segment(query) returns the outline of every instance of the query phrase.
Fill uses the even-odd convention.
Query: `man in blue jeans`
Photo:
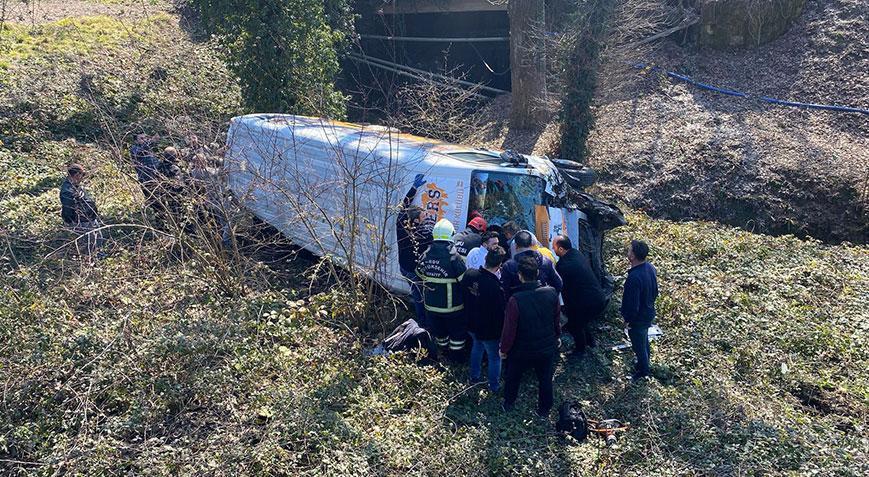
[[[555,365],[558,355],[561,311],[559,301],[559,294],[552,286],[543,286],[537,279],[539,272],[539,264],[534,256],[519,257],[518,266],[518,276],[522,284],[515,289],[505,308],[504,326],[502,332],[500,348],[501,358],[506,360],[504,399],[503,409],[508,412],[512,409],[517,398],[523,373],[529,368],[534,370],[538,380],[538,399],[537,414],[542,417],[548,416],[553,404],[553,380]]]
[[[635,371],[631,377],[634,381],[648,378],[650,374],[650,347],[648,337],[648,330],[656,318],[654,305],[658,294],[658,287],[655,267],[645,261],[649,252],[649,247],[645,242],[633,240],[628,249],[627,257],[631,266],[625,284],[621,309],[621,313],[628,327],[628,332],[637,361]]]
[[[498,275],[501,266],[507,254],[501,246],[495,246],[487,251],[483,266],[466,271],[462,283],[469,334],[473,339],[470,358],[470,380],[475,383],[480,381],[482,360],[484,351],[488,359],[487,377],[490,390],[496,393],[500,388],[500,376],[501,362],[498,348],[504,319],[505,299]]]

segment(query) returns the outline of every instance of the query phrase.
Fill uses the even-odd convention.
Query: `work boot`
[[[635,373],[629,376],[628,375],[628,380],[632,383],[645,383],[650,381],[650,376],[646,374],[641,374]]]

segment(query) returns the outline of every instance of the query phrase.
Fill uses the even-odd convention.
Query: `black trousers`
[[[579,352],[583,352],[588,348],[595,347],[595,340],[591,324],[599,317],[606,307],[605,303],[593,307],[585,307],[574,310],[566,310],[567,322],[565,327],[574,339],[575,343],[574,351]]]
[[[516,401],[523,374],[529,368],[533,369],[537,377],[538,383],[538,400],[537,413],[546,415],[553,406],[553,379],[557,353],[545,353],[536,355],[520,356],[509,355],[505,364],[505,372],[504,405],[506,409],[512,408]]]
[[[649,325],[635,325],[631,324],[628,333],[636,359],[635,375],[640,376],[650,376],[650,346],[648,336]]]

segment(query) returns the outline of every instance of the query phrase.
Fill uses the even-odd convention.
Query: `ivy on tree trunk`
[[[569,55],[566,81],[567,89],[563,98],[561,111],[563,127],[561,150],[561,157],[583,163],[587,152],[586,146],[588,136],[593,126],[593,118],[591,106],[597,84],[597,72],[600,54],[614,8],[615,0],[588,0],[578,5],[577,18],[574,22],[578,31],[573,48]]]

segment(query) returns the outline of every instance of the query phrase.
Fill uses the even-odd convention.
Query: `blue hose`
[[[755,98],[768,103],[785,106],[812,109],[854,113],[869,115],[869,109],[846,106],[828,105],[787,101],[765,96],[757,96],[739,91],[725,88],[718,87],[696,81],[687,76],[673,72],[664,70],[656,66],[648,65],[644,63],[636,63],[632,65],[639,69],[646,69],[665,72],[667,76],[690,84],[705,90],[736,97],[747,98]]]
[[[689,77],[672,72],[666,71],[667,76],[686,82],[690,83],[702,89],[703,89],[727,95],[747,98],[749,95],[745,93],[729,89],[721,88],[695,81],[690,78]]]

